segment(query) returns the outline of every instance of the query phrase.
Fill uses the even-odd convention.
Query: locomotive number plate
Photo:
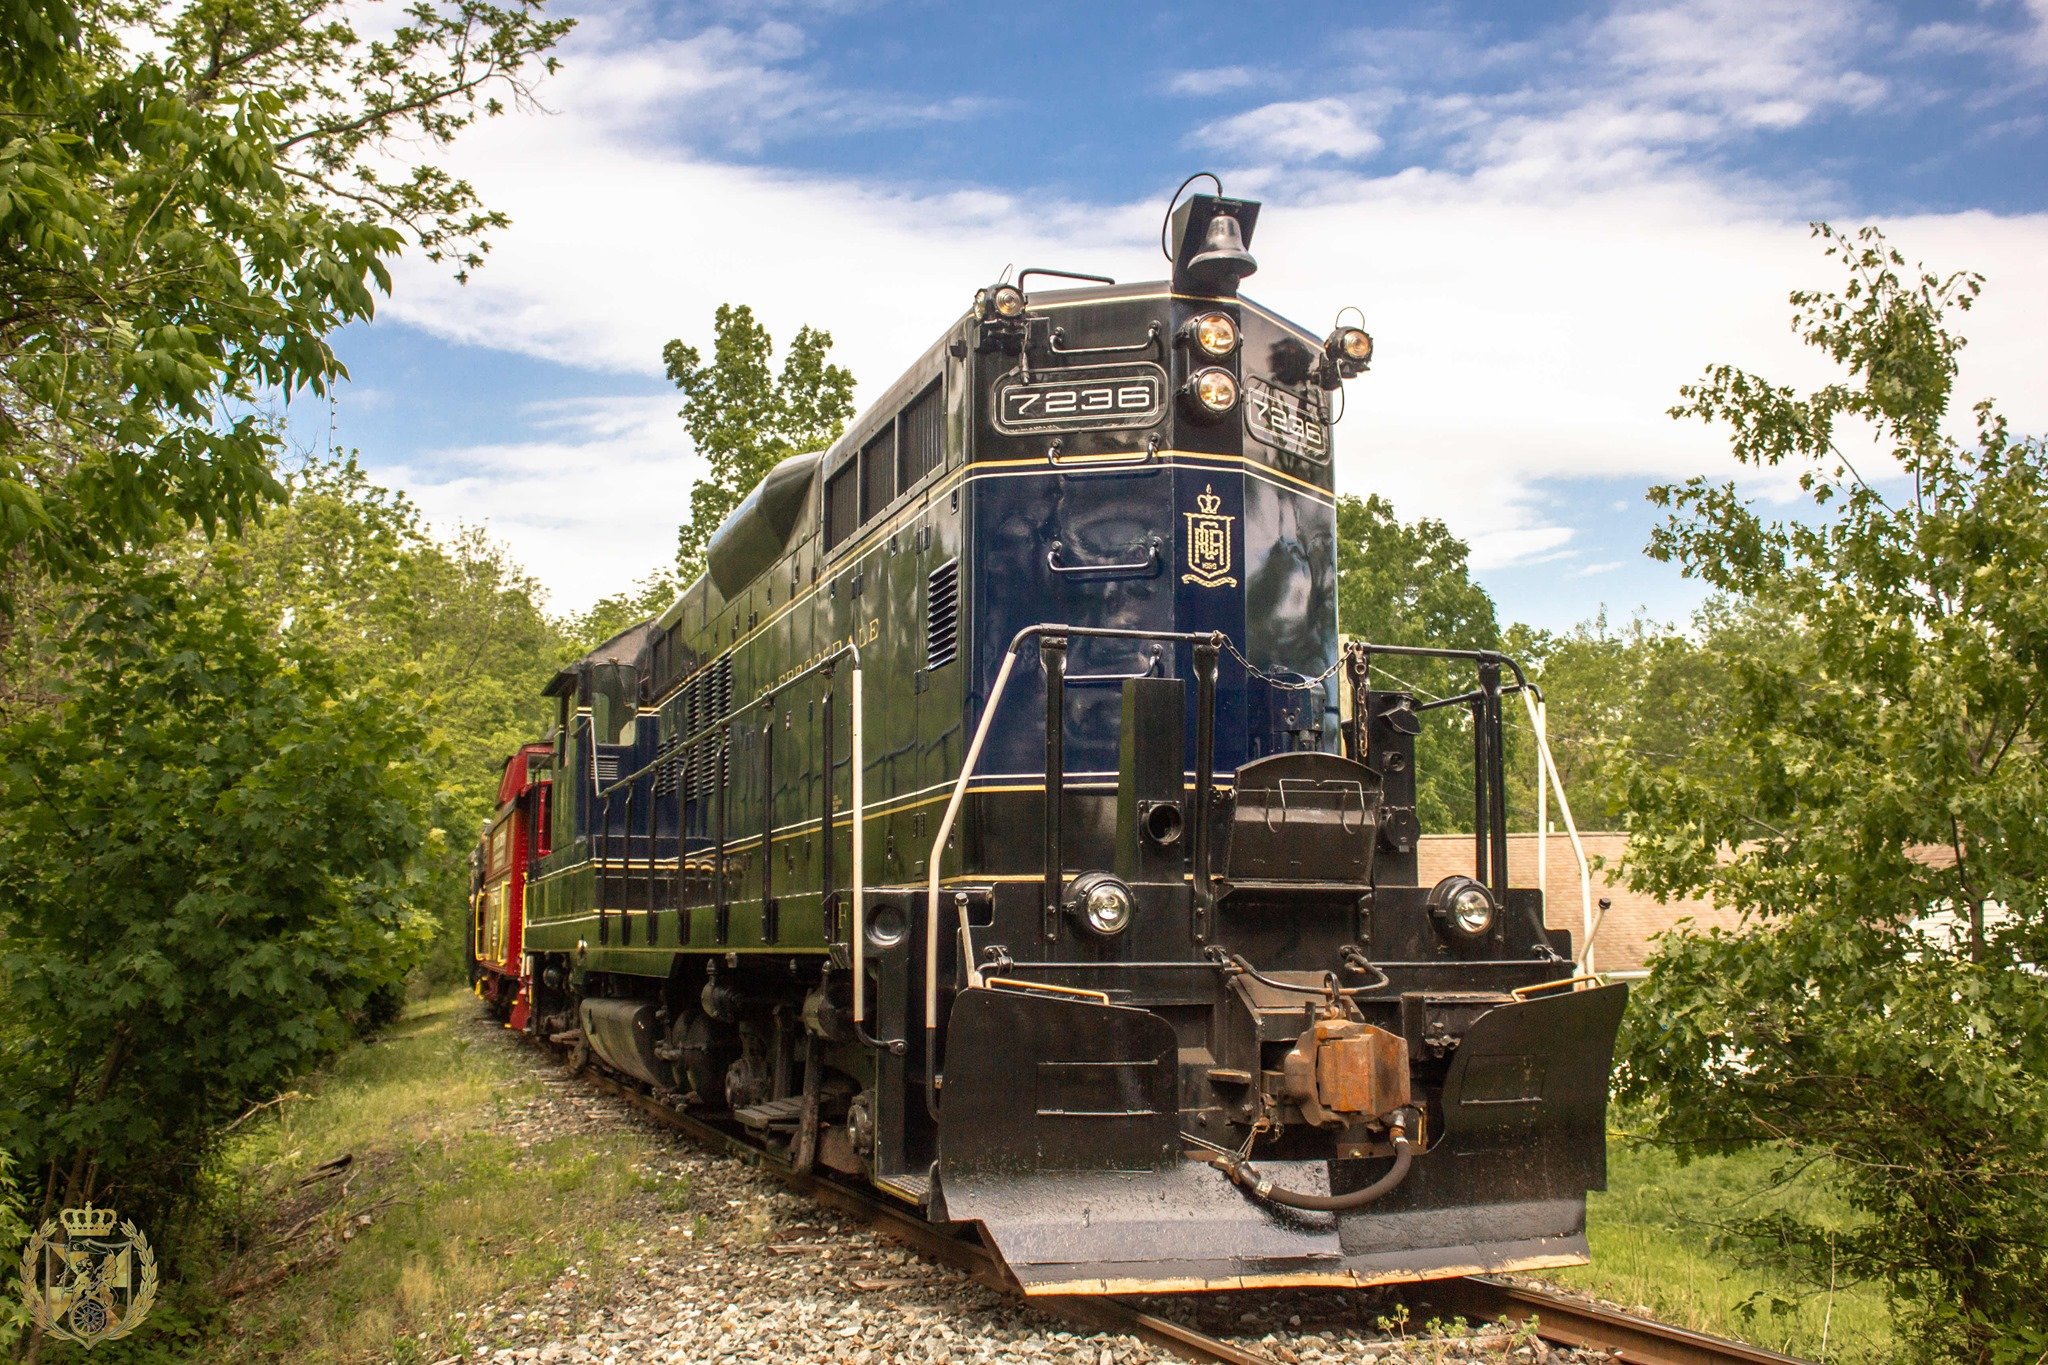
[[[1322,403],[1313,396],[1305,396],[1274,387],[1261,379],[1251,376],[1245,383],[1245,406],[1247,426],[1255,438],[1269,445],[1298,454],[1320,463],[1328,460],[1329,437]]]
[[[1142,364],[1077,367],[1035,373],[1028,384],[1014,371],[997,381],[995,427],[1004,433],[1139,428],[1156,425],[1165,413],[1166,375],[1158,365]]]

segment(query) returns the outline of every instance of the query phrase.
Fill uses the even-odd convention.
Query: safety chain
[[[1227,651],[1245,670],[1247,674],[1277,688],[1303,692],[1317,690],[1344,666],[1345,657],[1341,651],[1336,661],[1317,677],[1297,682],[1276,677],[1267,673],[1251,663],[1228,635],[1222,635],[1222,644]]]

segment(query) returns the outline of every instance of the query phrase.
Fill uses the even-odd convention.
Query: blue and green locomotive
[[[1544,928],[1541,892],[1507,885],[1502,711],[1531,685],[1498,654],[1418,650],[1470,670],[1471,690],[1443,700],[1373,686],[1375,646],[1339,645],[1332,432],[1344,381],[1369,367],[1373,340],[1358,326],[1316,336],[1239,295],[1260,205],[1219,194],[1189,196],[1168,218],[1171,279],[1137,286],[1037,270],[989,287],[829,450],[790,457],[770,471],[709,542],[707,573],[669,607],[556,675],[549,835],[527,881],[523,949],[533,1029],[726,1124],[793,1164],[870,1184],[942,1221],[977,1221],[1028,1292],[1063,1293],[1380,1282],[1583,1261],[1585,1191],[1603,1185],[1607,1073],[1626,988],[1578,980],[1568,934]],[[1472,875],[1418,884],[1414,738],[1433,710],[1470,718],[1475,781]]]

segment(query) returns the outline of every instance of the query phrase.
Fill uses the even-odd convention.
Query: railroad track
[[[1486,1277],[1419,1282],[1399,1289],[1472,1322],[1533,1322],[1534,1335],[1557,1346],[1604,1349],[1628,1365],[1805,1365],[1798,1358],[1612,1310],[1571,1296]],[[582,1078],[637,1108],[657,1122],[703,1144],[745,1157],[814,1201],[855,1218],[884,1235],[1001,1292],[1023,1296],[998,1259],[968,1230],[934,1225],[889,1202],[820,1176],[800,1174],[730,1133],[663,1104],[645,1092],[588,1067]],[[1223,1365],[1280,1365],[1272,1355],[1191,1328],[1112,1297],[1034,1296],[1028,1303],[1090,1329],[1132,1336],[1188,1360]]]

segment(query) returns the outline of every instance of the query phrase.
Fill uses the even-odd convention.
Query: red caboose
[[[551,748],[547,743],[529,743],[507,760],[499,788],[497,812],[486,826],[474,860],[471,947],[477,993],[513,1028],[525,1028],[529,1003],[523,977],[523,935],[526,882],[534,861],[548,852]]]

